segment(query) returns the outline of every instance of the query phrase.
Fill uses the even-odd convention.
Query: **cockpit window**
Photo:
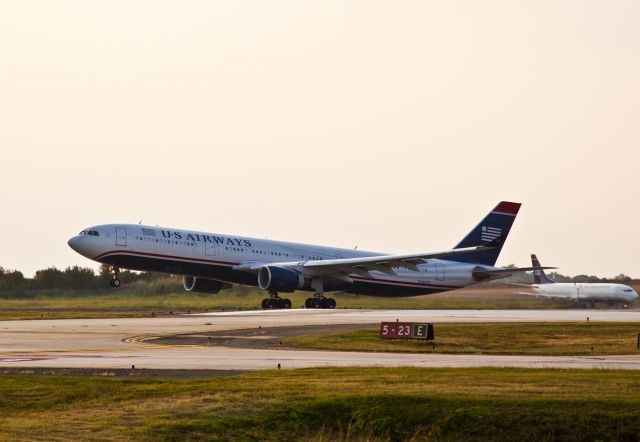
[[[80,232],[79,235],[80,235],[99,236],[99,232],[94,230],[84,230]]]
[[[630,289],[623,289],[624,292],[631,292],[634,290]]]
[[[88,231],[84,230],[80,232],[79,235],[85,235],[88,233],[86,232]]]

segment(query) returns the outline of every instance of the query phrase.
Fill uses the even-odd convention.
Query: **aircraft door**
[[[442,281],[446,280],[445,279],[445,270],[444,265],[440,263],[436,263],[435,265],[436,269],[436,279]]]
[[[210,241],[205,241],[205,254],[209,256],[215,256],[216,254],[216,243],[208,242]]]
[[[127,244],[127,240],[126,229],[124,228],[116,228],[116,245],[119,246],[126,246]]]

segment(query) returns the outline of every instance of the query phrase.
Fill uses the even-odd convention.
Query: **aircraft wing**
[[[317,260],[298,262],[269,263],[259,262],[252,262],[244,263],[234,267],[234,269],[257,272],[262,267],[268,265],[290,267],[299,269],[309,276],[320,276],[340,273],[347,274],[352,273],[368,275],[368,271],[378,271],[389,274],[395,274],[393,267],[405,267],[411,270],[418,271],[417,265],[421,264],[430,259],[449,258],[462,254],[487,250],[494,247],[489,243],[482,246],[462,248],[439,252],[395,255],[381,255],[352,258]]]
[[[386,255],[328,260],[309,261],[303,264],[304,270],[318,275],[332,273],[366,273],[370,271],[379,271],[389,274],[395,274],[392,267],[405,267],[411,270],[418,271],[417,265],[425,262],[430,259],[449,258],[465,253],[481,251],[491,249],[491,246],[478,246],[431,253],[426,253],[395,255]]]

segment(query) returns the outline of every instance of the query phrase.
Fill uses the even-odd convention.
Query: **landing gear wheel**
[[[314,308],[315,308],[315,302],[314,298],[307,298],[305,301],[305,308],[309,309]]]
[[[284,306],[284,300],[281,298],[277,298],[275,299],[271,299],[271,308],[278,309],[282,309]]]
[[[327,301],[327,308],[331,309],[335,309],[336,305],[336,303],[335,299],[332,298],[328,298]]]
[[[270,292],[269,295],[271,297],[263,299],[261,305],[263,309],[274,309],[291,308],[291,300],[287,299],[280,298],[276,292]]]
[[[113,278],[110,282],[111,287],[117,288],[120,287],[121,283],[120,279],[116,278]]]

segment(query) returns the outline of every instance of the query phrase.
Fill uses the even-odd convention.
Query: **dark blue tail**
[[[494,249],[477,252],[473,252],[456,256],[453,260],[461,262],[488,265],[493,266],[497,260],[509,232],[519,210],[521,204],[512,202],[502,201],[458,244],[453,249],[481,246],[493,241]]]
[[[549,284],[557,282],[546,276],[544,270],[538,269],[539,270],[534,270],[533,274],[534,278],[534,284]],[[535,254],[531,254],[532,267],[541,267],[540,263]]]

